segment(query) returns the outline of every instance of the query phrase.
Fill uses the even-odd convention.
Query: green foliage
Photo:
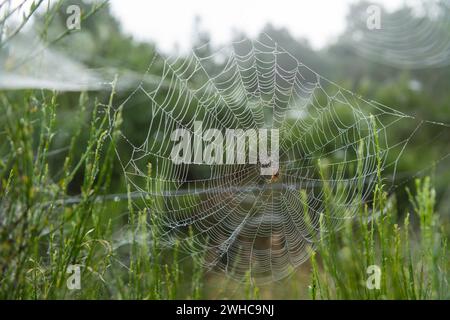
[[[86,129],[83,121],[87,112],[85,94],[80,98],[78,127],[75,131],[65,157],[63,172],[57,180],[49,174],[49,162],[52,156],[51,146],[56,134],[56,115],[58,96],[44,94],[39,98],[27,92],[24,103],[10,103],[6,94],[2,95],[2,111],[5,115],[3,139],[8,142],[8,147],[2,150],[0,202],[0,298],[15,299],[79,298],[162,299],[182,297],[179,289],[182,270],[179,260],[178,245],[169,253],[160,248],[158,241],[158,229],[148,227],[151,219],[147,210],[136,210],[129,197],[129,227],[132,235],[129,248],[129,257],[121,257],[122,250],[114,248],[115,232],[121,231],[121,223],[117,225],[117,202],[111,203],[102,197],[110,190],[115,141],[120,128],[107,128],[113,94],[108,105],[95,104],[90,112],[89,137],[86,142],[80,141],[81,132]],[[200,298],[202,294],[202,258],[194,258],[191,264],[194,269],[191,279],[192,289],[187,290],[185,297]],[[70,275],[66,271],[70,264],[81,265],[82,290],[70,292],[65,283]],[[81,170],[83,176],[80,196],[75,197],[68,195],[68,187]],[[81,142],[84,146],[82,154],[75,156],[76,145]]]
[[[329,222],[325,217],[320,224],[321,236],[318,242],[317,252],[312,255],[312,269],[310,295],[312,299],[449,299],[449,253],[445,234],[439,223],[439,218],[435,211],[435,191],[431,185],[430,177],[423,180],[416,179],[416,196],[409,194],[413,212],[407,214],[400,223],[394,198],[388,198],[381,183],[375,188],[373,207],[369,209],[367,205],[361,207],[357,221],[347,220],[341,230],[329,232]],[[379,289],[367,285],[372,272],[369,266],[376,266],[381,272]],[[411,225],[411,216],[419,219],[418,228]]]

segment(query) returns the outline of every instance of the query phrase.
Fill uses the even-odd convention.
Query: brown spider
[[[268,181],[268,183],[274,183],[278,181],[280,175],[279,174],[279,170],[275,173],[274,173]]]

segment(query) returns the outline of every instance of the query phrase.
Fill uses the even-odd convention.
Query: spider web
[[[355,29],[348,33],[348,42],[358,54],[369,59],[399,68],[416,69],[434,67],[444,67],[450,65],[450,37],[448,31],[450,27],[450,0],[428,0],[426,1],[405,1],[405,7],[391,15],[382,13],[380,29],[371,30],[367,27],[366,20],[355,21]]]
[[[331,221],[329,232],[338,229],[345,220],[355,216],[363,203],[370,203],[377,177],[377,170],[395,173],[398,160],[409,141],[423,122],[417,122],[410,134],[403,137],[390,137],[389,129],[415,118],[373,101],[368,101],[328,80],[307,67],[282,48],[266,34],[258,40],[243,39],[212,52],[207,45],[196,49],[188,56],[166,59],[156,53],[145,74],[162,74],[159,83],[142,82],[117,110],[123,119],[133,118],[135,126],[122,125],[122,146],[117,151],[128,185],[142,198],[134,204],[149,208],[152,227],[158,228],[162,245],[172,246],[177,240],[188,253],[204,255],[206,267],[223,270],[239,280],[250,273],[251,277],[266,281],[276,280],[284,277],[309,258],[319,234],[319,218],[325,216]],[[275,180],[260,174],[261,164],[239,164],[207,165],[200,163],[174,165],[170,156],[174,142],[170,140],[171,133],[178,128],[188,129],[194,137],[201,139],[201,133],[194,131],[194,121],[203,121],[203,129],[248,129],[275,128],[280,131],[279,177]]]

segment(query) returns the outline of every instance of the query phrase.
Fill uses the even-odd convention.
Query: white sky
[[[286,27],[294,36],[307,38],[315,48],[320,48],[339,34],[345,28],[345,19],[349,5],[358,1],[354,0],[217,0],[159,0],[155,1],[141,0],[111,0],[111,5],[113,12],[120,20],[126,32],[133,34],[139,40],[151,40],[157,43],[158,47],[165,51],[174,50],[176,43],[182,51],[188,49],[192,39],[194,20],[196,16],[200,16],[202,30],[208,30],[214,43],[219,44],[225,43],[230,40],[234,30],[244,31],[248,36],[255,36],[268,21],[277,27]],[[371,3],[380,3],[389,9],[394,9],[408,0],[376,0]]]

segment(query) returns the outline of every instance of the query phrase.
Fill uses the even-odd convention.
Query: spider
[[[273,183],[278,181],[279,177],[279,170],[275,173],[274,173],[268,181],[268,183]]]

